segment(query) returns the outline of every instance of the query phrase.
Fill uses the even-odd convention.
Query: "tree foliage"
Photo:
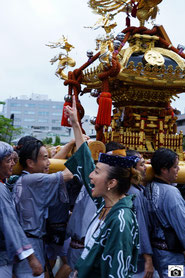
[[[7,118],[2,115],[0,115],[0,141],[4,141],[10,143],[11,143],[11,141],[16,135],[21,134],[21,128],[16,128],[13,126],[13,122],[12,120]]]
[[[52,137],[47,137],[41,141],[44,143],[42,144],[47,145],[52,145]]]
[[[61,144],[60,139],[60,138],[57,134],[55,138],[54,146],[57,146]]]

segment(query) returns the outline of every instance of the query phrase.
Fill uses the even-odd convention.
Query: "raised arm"
[[[75,144],[75,139],[72,139],[72,140],[63,146],[52,158],[55,159],[65,159],[69,153],[73,148]]]
[[[65,164],[65,165],[73,174],[77,175],[82,179],[87,190],[91,197],[92,197],[92,186],[90,183],[89,174],[94,170],[95,166],[90,150],[87,145],[83,143],[87,141],[87,139],[82,133],[78,119],[77,114],[75,97],[73,95],[73,103],[72,107],[68,106],[66,106],[65,114],[69,119],[74,131],[74,134],[76,142],[76,147],[78,151],[75,152],[72,157],[69,158]],[[98,207],[102,203],[102,199],[100,197],[99,200],[96,200],[96,204]]]
[[[65,113],[66,117],[68,117],[73,128],[76,144],[76,148],[79,149],[81,145],[85,142],[80,125],[78,121],[77,113],[76,104],[75,96],[73,96],[73,102],[72,107],[68,106],[65,107]]]

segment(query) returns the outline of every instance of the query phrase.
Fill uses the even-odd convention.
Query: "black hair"
[[[141,156],[139,152],[135,150],[126,150],[126,156],[136,156],[140,158]],[[133,166],[135,169],[137,164],[137,163],[136,162]]]
[[[112,142],[110,142],[105,145],[106,147],[106,153],[110,151],[121,149],[125,149],[125,148],[121,143],[110,141]]]
[[[159,149],[155,151],[152,157],[151,162],[152,168],[154,169],[155,173],[155,174],[160,175],[161,173],[161,169],[164,168],[168,169],[169,170],[174,164],[176,160],[177,157],[178,159],[178,155],[175,152],[170,149],[164,148],[159,148]]]
[[[137,181],[137,177],[139,177],[139,172],[132,168],[125,168],[117,166],[116,167],[112,166],[109,166],[109,169],[107,177],[108,180],[115,179],[116,179],[118,183],[116,189],[116,190],[120,196],[127,193],[131,185],[131,179],[134,175]],[[111,141],[105,145],[106,147],[106,152],[107,152],[120,149],[125,149],[125,147],[120,143]]]
[[[109,179],[107,180],[116,179],[118,183],[116,189],[119,195],[126,194],[130,187],[131,173],[130,168],[124,168],[116,166],[117,167],[111,166],[109,166],[108,174],[107,178]]]
[[[26,136],[22,137],[18,142],[17,145],[20,146],[21,144],[21,146],[30,141],[36,140],[38,139],[32,136]]]
[[[14,149],[17,153],[19,156],[20,150],[24,145],[25,144],[31,141],[36,140],[38,139],[32,136],[23,136],[25,137],[21,137],[21,138],[18,142],[16,147]]]
[[[115,190],[117,191],[119,195],[126,194],[130,188],[132,179],[134,179],[139,185],[140,179],[140,172],[135,169],[131,167],[132,168],[125,168],[117,166],[109,166],[109,168],[107,178],[108,180],[115,179],[118,181],[117,186]]]
[[[28,141],[21,147],[19,154],[19,162],[23,168],[26,168],[27,166],[26,160],[29,159],[30,159],[36,162],[37,160],[39,151],[42,146],[44,146],[44,144],[39,140],[32,140]]]
[[[138,151],[134,150],[126,150],[126,155],[129,156],[136,156],[140,157],[140,153]]]

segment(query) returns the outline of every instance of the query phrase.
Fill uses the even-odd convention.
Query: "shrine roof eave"
[[[160,89],[164,87],[174,89],[172,90],[176,89],[179,91],[184,91],[185,89],[185,79],[174,79],[173,77],[166,79],[158,78],[155,77],[155,78],[143,76],[138,76],[127,73],[119,73],[118,77],[116,78],[128,85],[141,86],[153,87],[157,87]]]
[[[133,75],[128,73],[119,73],[116,77],[112,78],[109,79],[111,85],[114,84],[114,81],[118,82],[117,81],[117,80],[121,81],[124,86],[136,86],[141,87],[146,86],[149,88],[158,88],[160,89],[165,87],[166,88],[178,91],[180,93],[185,91],[185,79],[175,79],[171,78],[167,79],[161,79],[149,77],[143,76],[145,77]],[[100,89],[101,91],[102,81],[97,79],[95,80],[97,81],[90,81],[88,82],[84,80],[82,83],[84,85],[88,88],[91,89]]]

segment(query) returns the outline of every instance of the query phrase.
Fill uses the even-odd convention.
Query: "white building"
[[[176,122],[177,124],[177,130],[178,134],[181,130],[183,131],[183,135],[185,135],[185,114],[182,114],[178,115],[178,118]]]
[[[47,95],[32,94],[32,97],[22,96],[19,98],[10,98],[6,100],[3,109],[3,115],[9,119],[14,114],[14,127],[22,127],[22,132],[21,137],[25,135],[31,135],[41,140],[47,137],[52,137],[54,143],[56,135],[60,137],[61,143],[65,143],[69,141],[73,136],[73,132],[71,128],[61,126],[61,122],[63,107],[64,102],[54,101],[48,99]],[[85,116],[82,120],[83,124],[83,127],[86,132],[86,134],[92,137],[95,137],[95,131],[94,126],[89,122],[90,118],[89,116]]]

